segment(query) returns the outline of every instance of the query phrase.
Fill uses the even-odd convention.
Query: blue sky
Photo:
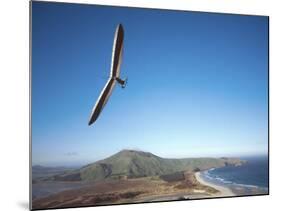
[[[268,51],[268,18],[260,16],[245,16],[143,9],[70,4],[33,2],[32,9],[32,146],[33,164],[52,165],[70,165],[83,164],[107,157],[123,149],[134,149],[148,151],[163,157],[241,156],[267,153],[268,113]],[[90,128],[87,123],[93,106],[109,75],[112,46],[115,29],[118,23],[123,23],[125,31],[123,61],[120,75],[129,77],[128,86],[124,90],[117,86],[97,121]]]

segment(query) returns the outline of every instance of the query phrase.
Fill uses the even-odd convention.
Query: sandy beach
[[[198,182],[199,182],[203,185],[205,185],[213,188],[219,191],[220,192],[211,196],[212,197],[222,197],[231,196],[235,196],[235,195],[230,188],[223,186],[215,184],[208,182],[203,179],[202,180],[201,174],[200,172],[196,172],[195,175],[196,178]]]

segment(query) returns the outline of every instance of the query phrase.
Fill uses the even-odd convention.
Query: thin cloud
[[[77,156],[79,154],[76,152],[68,152],[64,154],[67,156]]]

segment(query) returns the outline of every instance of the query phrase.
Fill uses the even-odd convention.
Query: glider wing
[[[124,36],[124,32],[123,28],[121,24],[120,23],[117,27],[115,34],[113,48],[112,53],[112,57],[111,68],[110,77],[119,78],[120,74],[120,69],[122,58],[123,44]]]
[[[112,78],[110,78],[107,82],[100,95],[92,111],[90,119],[88,125],[90,125],[95,122],[101,112],[108,100],[113,90],[116,83],[116,81]]]
[[[88,125],[90,125],[96,121],[101,112],[108,100],[113,90],[116,83],[117,82],[119,83],[124,82],[119,78],[120,74],[120,69],[122,57],[123,43],[124,36],[124,32],[123,28],[121,24],[119,24],[116,29],[113,46],[112,55],[111,67],[110,76],[99,97],[91,113],[90,119],[88,123]]]

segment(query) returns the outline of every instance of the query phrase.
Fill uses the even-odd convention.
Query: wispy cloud
[[[68,152],[64,154],[67,156],[78,156],[78,153],[76,152]]]

